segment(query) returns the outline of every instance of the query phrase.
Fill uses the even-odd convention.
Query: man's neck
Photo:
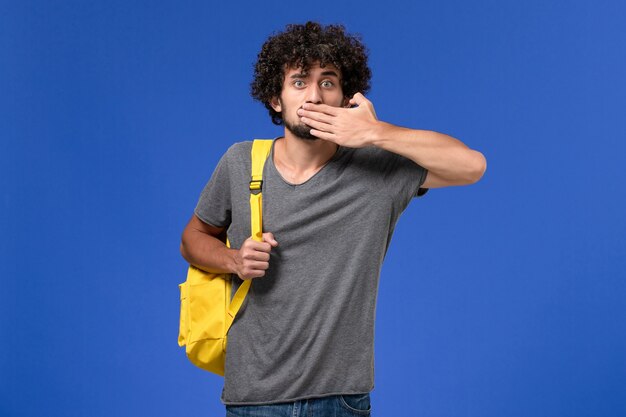
[[[320,139],[316,140],[308,140],[295,137],[289,131],[285,131],[285,136],[276,140],[274,147],[274,164],[282,176],[290,182],[298,183],[303,182],[312,176],[331,160],[338,148],[338,145],[328,141]]]

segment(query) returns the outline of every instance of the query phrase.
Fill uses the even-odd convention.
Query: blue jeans
[[[316,398],[306,399],[288,403],[284,403],[264,405],[226,405],[226,417],[343,417],[370,416],[371,409],[369,392],[368,394],[337,395],[320,398]]]

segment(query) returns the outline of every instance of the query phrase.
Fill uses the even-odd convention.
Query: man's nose
[[[311,103],[317,104],[321,104],[322,102],[321,91],[319,85],[315,84],[311,84],[307,90],[306,102]]]

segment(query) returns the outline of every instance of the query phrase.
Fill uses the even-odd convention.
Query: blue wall
[[[623,2],[488,1],[276,2],[75,1],[0,3],[0,334],[0,416],[136,416],[225,415],[219,399],[223,380],[194,368],[177,345],[178,283],[184,279],[186,265],[178,252],[180,234],[219,156],[235,141],[280,135],[262,106],[249,98],[248,87],[256,54],[267,35],[289,23],[315,19],[327,23],[342,22],[369,45],[374,78],[370,95],[380,118],[391,123],[449,133],[486,154],[489,168],[483,180],[474,186],[435,190],[411,204],[401,219],[383,270],[377,314],[376,386],[372,396],[376,416],[508,417],[527,416],[626,416],[626,202],[625,173],[626,41]]]

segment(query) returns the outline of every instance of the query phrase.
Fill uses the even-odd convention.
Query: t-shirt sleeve
[[[229,151],[222,156],[210,179],[202,191],[194,212],[196,216],[206,223],[218,227],[228,227],[231,222],[232,206],[231,201],[230,184],[229,165],[228,161],[229,157]]]
[[[370,157],[378,170],[382,183],[382,188],[390,195],[395,198],[399,198],[403,206],[407,206],[412,198],[423,196],[429,189],[420,187],[425,182],[428,171],[420,165],[405,157],[379,148],[372,148]]]

